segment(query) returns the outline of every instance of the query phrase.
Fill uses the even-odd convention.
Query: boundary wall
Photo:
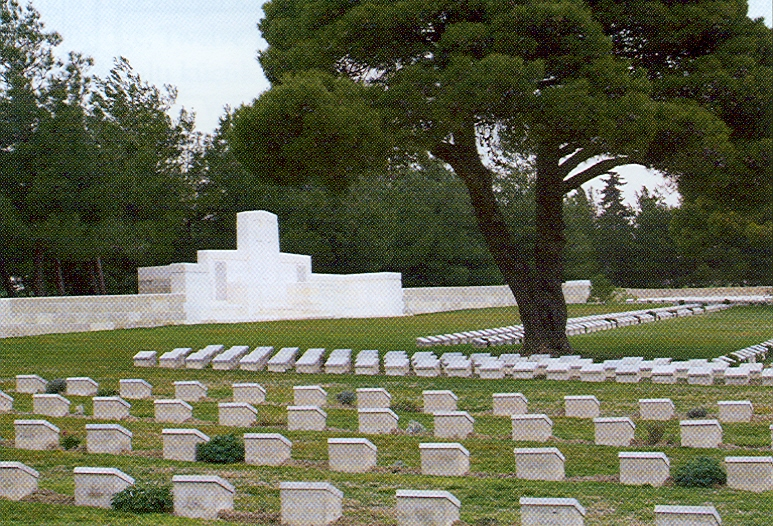
[[[624,289],[626,293],[638,299],[693,298],[716,298],[720,299],[725,298],[767,296],[773,296],[773,286],[754,286],[750,287],[729,287],[662,289],[628,288]]]

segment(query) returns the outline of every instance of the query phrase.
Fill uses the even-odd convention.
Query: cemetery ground
[[[628,384],[535,380],[340,375],[150,368],[134,368],[131,357],[142,349],[164,352],[181,346],[199,349],[211,344],[312,348],[310,347],[367,349],[416,351],[415,340],[418,336],[518,324],[516,308],[497,308],[383,319],[304,320],[226,325],[180,326],[31,337],[0,340],[0,389],[14,397],[13,412],[0,414],[0,461],[19,461],[40,472],[39,492],[21,503],[0,499],[0,524],[190,524],[207,523],[166,514],[135,515],[73,505],[73,468],[80,466],[115,467],[139,480],[170,484],[173,474],[217,474],[236,486],[234,510],[219,523],[279,524],[279,483],[285,481],[329,481],[344,493],[344,515],[336,525],[395,525],[395,492],[399,489],[447,490],[461,501],[461,522],[471,525],[520,525],[519,497],[575,497],[587,510],[586,525],[654,524],[655,504],[714,505],[726,525],[767,524],[773,514],[773,500],[768,493],[759,494],[726,488],[698,488],[626,486],[619,483],[618,451],[663,451],[671,461],[671,472],[694,457],[770,456],[773,397],[770,386]],[[133,431],[132,452],[119,455],[88,454],[83,445],[74,450],[30,451],[13,448],[14,419],[32,417],[32,395],[14,392],[16,374],[36,374],[48,380],[85,375],[98,381],[100,390],[117,392],[120,379],[141,378],[152,384],[154,398],[174,398],[174,380],[197,380],[208,386],[208,398],[193,404],[193,419],[179,426],[155,422],[153,400],[131,400],[130,418],[119,423]],[[576,353],[596,361],[625,356],[688,358],[713,358],[771,338],[773,307],[749,306],[716,313],[670,320],[569,337]],[[283,466],[222,465],[163,460],[161,429],[169,427],[197,428],[211,437],[219,434],[255,432],[281,433],[292,441],[292,459]],[[327,438],[359,437],[356,406],[340,405],[335,395],[365,387],[382,387],[392,394],[392,407],[399,416],[399,433],[366,436],[378,449],[378,466],[368,473],[354,474],[329,471],[327,464]],[[427,476],[420,474],[419,443],[434,442],[432,415],[422,413],[422,390],[452,390],[458,397],[458,408],[475,417],[475,433],[460,441],[470,452],[470,474],[459,477]],[[679,422],[691,408],[705,407],[709,418],[717,418],[719,400],[751,400],[755,413],[750,423],[723,424],[723,445],[715,450],[679,447]],[[593,420],[563,417],[564,395],[595,395],[601,403],[601,416],[628,416],[636,422],[635,443],[625,448],[594,445]],[[545,413],[554,421],[553,436],[548,443],[512,442],[510,418],[492,415],[492,393],[521,392],[528,400],[528,413]],[[321,385],[327,392],[327,430],[319,432],[287,431],[287,412],[296,385]],[[515,478],[514,447],[556,447],[566,456],[566,480],[561,482],[532,481]],[[258,405],[257,424],[249,429],[218,426],[218,402],[231,401],[232,383],[257,382],[266,389],[266,403]],[[678,415],[667,423],[659,443],[649,444],[649,430],[656,424],[638,419],[638,400],[644,398],[672,398]],[[85,439],[85,425],[93,422],[91,397],[68,396],[72,411],[82,405],[84,414],[47,419],[65,433]],[[569,317],[644,307],[640,305],[569,305]],[[410,435],[404,430],[412,419],[422,424],[427,432]],[[493,354],[519,352],[520,346],[486,348]],[[475,353],[471,346],[432,348],[438,354],[448,350]]]

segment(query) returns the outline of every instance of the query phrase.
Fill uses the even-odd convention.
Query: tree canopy
[[[336,129],[339,111],[350,130],[367,130],[367,136],[388,135],[391,151],[426,151],[451,166],[468,190],[477,221],[488,248],[520,306],[527,350],[563,353],[570,349],[564,333],[566,313],[560,286],[565,239],[562,213],[563,195],[622,164],[637,163],[662,170],[686,188],[697,188],[709,178],[723,178],[723,169],[738,159],[733,124],[724,121],[728,108],[750,93],[758,101],[766,96],[741,84],[762,80],[766,59],[760,53],[771,33],[762,24],[747,19],[745,1],[630,2],[561,0],[530,1],[360,0],[274,0],[265,4],[260,29],[270,46],[258,56],[273,89],[236,113],[233,140],[235,155],[259,177],[269,171],[287,183],[316,180],[338,189],[352,182],[351,170],[340,170],[341,157],[328,162],[325,152],[342,134]],[[536,169],[533,253],[520,248],[496,200],[498,173],[486,161],[502,151],[533,160]],[[334,100],[339,110],[316,111],[314,101],[291,99],[305,121],[302,129],[288,127],[280,142],[266,148],[264,139],[281,126],[288,103],[280,93],[299,94],[302,86],[325,85],[325,100]],[[333,171],[300,168],[283,176],[287,151],[302,152],[304,163],[330,163]],[[759,123],[760,111],[756,102],[744,105],[751,120]],[[360,154],[354,133],[338,144],[352,145],[353,156]],[[713,80],[718,93],[706,93],[705,80]],[[739,79],[724,91],[719,81]],[[256,127],[256,115],[270,118]]]

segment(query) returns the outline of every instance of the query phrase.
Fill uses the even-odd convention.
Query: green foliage
[[[145,483],[139,483],[128,487],[114,495],[111,503],[113,510],[131,513],[167,513],[173,511],[173,498],[170,486]]]
[[[647,435],[646,444],[652,446],[659,444],[662,441],[666,431],[666,425],[661,422],[655,422],[647,425],[646,429]]]
[[[66,432],[62,432],[59,442],[60,445],[63,449],[68,450],[77,448],[82,442],[81,438],[76,435]]]
[[[727,480],[727,475],[718,459],[706,457],[697,457],[678,467],[675,472],[673,478],[676,485],[682,487],[700,487],[707,488],[725,484]]]
[[[692,419],[696,419],[705,418],[708,413],[707,409],[703,407],[696,407],[688,410],[686,414],[687,418]]]
[[[406,428],[406,432],[411,435],[420,435],[426,433],[426,429],[424,425],[417,421],[411,420],[408,424]]]
[[[336,399],[340,404],[344,405],[351,406],[355,403],[356,399],[356,394],[352,391],[347,390],[341,392],[336,395]]]
[[[66,390],[66,379],[62,378],[59,378],[48,381],[46,385],[45,392],[48,394],[63,394]]]
[[[411,400],[403,399],[405,400],[397,400],[392,403],[390,408],[396,412],[398,411],[412,413],[420,413],[422,410],[420,406],[415,402]]]
[[[99,388],[96,396],[103,397],[111,397],[118,396],[119,392],[117,390],[109,388]]]
[[[217,435],[211,438],[209,442],[196,444],[196,460],[204,462],[222,464],[243,462],[245,457],[245,452],[243,440],[235,434],[228,434],[224,435]]]

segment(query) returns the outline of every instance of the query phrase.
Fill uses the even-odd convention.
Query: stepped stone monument
[[[403,316],[404,310],[400,273],[382,273],[339,275],[318,274],[311,271],[311,256],[280,252],[277,215],[266,211],[248,211],[237,214],[237,250],[198,250],[197,263],[178,263],[165,266],[138,268],[139,294],[169,293],[185,295],[184,307],[187,323],[264,321],[282,319]]]

